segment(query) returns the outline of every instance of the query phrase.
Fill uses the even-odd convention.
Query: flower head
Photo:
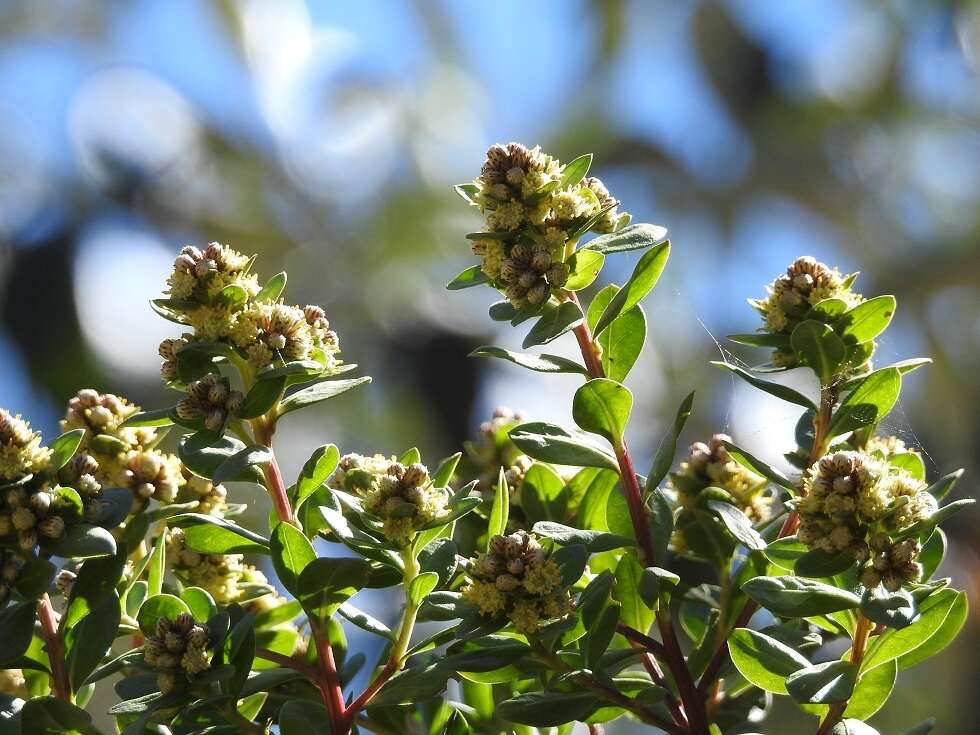
[[[476,605],[484,616],[493,617],[506,615],[520,633],[533,633],[538,629],[540,621],[555,618],[564,614],[569,608],[568,595],[562,586],[562,574],[558,565],[527,532],[520,530],[508,536],[494,536],[491,540],[488,552],[478,554],[469,564],[467,585],[462,588],[463,598]]]
[[[749,301],[763,316],[764,328],[767,332],[789,336],[797,325],[809,318],[812,307],[827,299],[839,299],[848,310],[864,301],[863,297],[851,289],[851,278],[846,278],[836,269],[819,262],[808,255],[796,259],[783,274],[776,278],[767,288],[767,298]],[[776,350],[773,355],[773,364],[791,366],[796,364],[795,354],[783,350]]]
[[[253,566],[244,562],[244,557],[239,554],[205,554],[187,548],[184,531],[178,527],[167,530],[167,559],[175,576],[186,585],[199,587],[208,591],[219,605],[238,603],[273,592],[264,574]]]
[[[849,550],[864,567],[862,582],[884,582],[889,588],[895,586],[897,576],[886,577],[885,572],[892,568],[904,570],[901,583],[918,578],[918,571],[911,566],[918,555],[918,544],[913,540],[892,541],[892,537],[932,515],[936,508],[936,501],[926,490],[926,484],[905,471],[867,452],[841,451],[824,456],[809,469],[804,482],[804,495],[797,507],[801,523],[796,537],[810,548],[835,553]]]
[[[159,690],[165,695],[174,692],[211,666],[210,637],[206,627],[196,624],[190,614],[182,613],[173,619],[159,618],[154,635],[147,636],[143,648],[144,662],[157,672],[157,682]]]
[[[244,397],[242,393],[231,389],[229,380],[213,372],[187,385],[185,397],[179,401],[175,409],[179,418],[186,421],[201,421],[204,427],[212,431],[221,431],[229,417],[237,413],[243,405]]]
[[[365,511],[381,521],[383,534],[399,546],[407,544],[418,531],[436,522],[448,513],[447,505],[448,497],[445,489],[433,487],[426,467],[418,462],[407,466],[393,459],[386,459],[382,456],[366,457],[356,454],[348,454],[342,458],[331,480],[333,486],[352,492],[360,497]]]
[[[13,415],[0,408],[0,482],[15,481],[48,468],[51,451],[41,445],[41,433],[32,431],[28,422],[22,419],[20,415]]]

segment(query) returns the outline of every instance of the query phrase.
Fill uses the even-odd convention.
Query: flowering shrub
[[[567,733],[576,721],[598,734],[606,723],[625,717],[672,735],[717,735],[761,728],[774,696],[788,697],[813,717],[817,735],[875,734],[865,722],[885,703],[900,672],[948,647],[967,619],[966,596],[935,575],[947,545],[939,524],[971,501],[945,502],[960,473],[929,482],[920,453],[876,431],[898,398],[904,376],[929,362],[921,358],[879,367],[873,353],[897,306],[892,296],[862,297],[853,291],[854,277],[802,256],[751,305],[761,314],[761,328],[730,339],[771,350],[771,362],[750,370],[724,361],[715,365],[800,409],[796,440],[784,473],[719,434],[697,441],[672,467],[694,394],[684,398],[645,476],[637,473],[626,438],[633,396],[625,384],[647,335],[642,300],[657,284],[671,250],[664,228],[631,222],[601,180],[588,176],[591,155],[566,163],[515,143],[491,148],[479,176],[456,190],[486,221],[483,230],[468,235],[477,262],[448,284],[453,291],[484,284],[501,294],[489,317],[516,327],[529,321],[524,350],[574,334],[582,360],[485,346],[473,352],[543,373],[574,373],[584,381],[572,398],[573,429],[530,419],[500,408],[461,453],[426,465],[417,450],[361,457],[328,444],[316,447],[294,483],[285,481],[272,446],[278,423],[291,413],[368,383],[341,359],[339,340],[320,307],[285,304],[286,273],[260,280],[253,259],[220,244],[181,250],[155,311],[175,324],[175,335],[160,345],[162,379],[177,393],[170,407],[147,411],[118,396],[85,387],[68,402],[61,435],[46,445],[25,419],[0,410],[0,710],[0,733],[100,733],[90,711],[94,688],[113,683],[116,700],[107,713],[123,735],[280,732],[284,735],[375,733]],[[256,531],[238,525],[237,483],[263,485],[272,505],[269,528]],[[361,589],[390,589],[402,598],[400,617],[393,630],[351,603]],[[589,291],[608,257],[643,250],[627,283]],[[352,625],[385,642],[377,662],[347,648]],[[778,383],[778,372],[808,370],[819,388],[807,394]],[[279,586],[253,564],[268,556]],[[931,721],[907,731],[927,734]]]

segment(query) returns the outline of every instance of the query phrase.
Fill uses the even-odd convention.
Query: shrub
[[[0,521],[2,701],[2,733],[98,732],[85,708],[95,688],[114,678],[118,702],[108,710],[122,733],[333,733],[567,733],[576,720],[601,733],[603,723],[626,717],[675,735],[740,732],[760,721],[775,695],[789,697],[814,717],[817,734],[874,733],[864,722],[886,702],[899,672],[943,650],[965,624],[966,596],[934,576],[947,544],[939,524],[971,501],[944,502],[960,473],[929,483],[920,453],[877,429],[897,400],[904,376],[930,361],[918,358],[879,368],[874,351],[896,308],[893,296],[863,297],[849,276],[806,256],[796,260],[752,303],[762,327],[730,339],[771,351],[771,363],[749,369],[723,361],[714,364],[801,411],[787,474],[719,434],[695,442],[671,472],[694,394],[684,398],[646,476],[637,473],[626,438],[633,398],[624,384],[642,349],[647,323],[641,303],[665,270],[670,249],[664,228],[631,222],[602,182],[588,175],[591,155],[563,164],[535,147],[492,146],[479,177],[455,190],[486,219],[484,230],[468,235],[477,262],[448,284],[454,290],[484,285],[501,293],[489,317],[527,328],[524,350],[575,334],[582,360],[483,346],[472,353],[543,373],[577,373],[583,381],[570,402],[576,427],[561,427],[500,409],[463,452],[427,465],[416,450],[362,457],[328,444],[315,448],[295,482],[287,486],[272,448],[277,426],[288,414],[361,386],[322,308],[284,302],[285,272],[261,282],[253,259],[220,244],[182,249],[154,311],[178,325],[160,347],[162,379],[180,395],[169,408],[145,411],[121,397],[84,388],[68,403],[61,435],[46,446],[23,418],[0,411]],[[262,484],[273,507],[267,534],[237,525],[236,482]],[[364,589],[395,589],[404,601],[394,630],[352,605],[351,597]],[[586,306],[580,297],[597,279],[606,258],[641,250],[628,282],[598,289]],[[385,641],[380,661],[349,650],[345,633],[353,625]],[[812,396],[776,381],[789,368],[811,371],[820,387]],[[246,557],[269,556],[285,598]],[[836,659],[823,644],[840,639],[850,643]],[[433,623],[426,638],[414,632],[422,621]]]

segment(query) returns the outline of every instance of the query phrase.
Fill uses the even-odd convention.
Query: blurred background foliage
[[[650,327],[644,366],[633,377],[637,454],[651,456],[661,429],[687,389],[699,390],[687,440],[723,430],[773,462],[792,445],[793,409],[744,389],[706,364],[727,348],[723,335],[755,329],[755,314],[745,303],[799,254],[811,254],[848,272],[860,269],[859,291],[896,294],[900,311],[879,352],[880,363],[929,354],[936,364],[912,375],[888,429],[924,451],[933,474],[966,465],[966,493],[976,486],[980,440],[980,250],[980,4],[933,1],[779,0],[551,0],[474,3],[451,0],[367,0],[351,3],[287,0],[5,0],[0,13],[0,405],[27,415],[51,437],[67,398],[83,385],[116,392],[152,408],[173,402],[158,379],[157,343],[174,330],[149,310],[180,245],[218,240],[260,255],[260,273],[290,272],[289,299],[324,305],[345,352],[375,383],[285,424],[277,443],[288,471],[297,470],[311,447],[330,439],[347,451],[397,452],[415,443],[432,462],[456,450],[498,403],[542,419],[568,421],[555,379],[465,357],[479,343],[518,346],[520,336],[485,318],[491,291],[445,292],[442,284],[473,260],[463,235],[477,226],[449,186],[476,176],[488,144],[513,139],[541,146],[565,160],[593,150],[598,174],[635,218],[669,226],[675,250],[663,282],[647,304]],[[891,702],[873,722],[886,734],[938,713],[938,733],[975,733],[980,707],[975,695],[980,631],[975,615],[955,649],[904,676]],[[951,523],[955,543],[945,569],[977,599],[980,568],[975,515]],[[775,734],[805,720],[783,705],[761,730]],[[626,277],[633,263],[622,257],[599,282]],[[740,352],[731,358],[762,363],[764,355]]]

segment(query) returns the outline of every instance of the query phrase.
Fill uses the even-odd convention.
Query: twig
[[[50,662],[52,689],[54,696],[58,699],[70,702],[72,698],[70,685],[67,674],[64,652],[59,633],[59,623],[48,594],[44,593],[38,601],[37,610],[46,651]]]

